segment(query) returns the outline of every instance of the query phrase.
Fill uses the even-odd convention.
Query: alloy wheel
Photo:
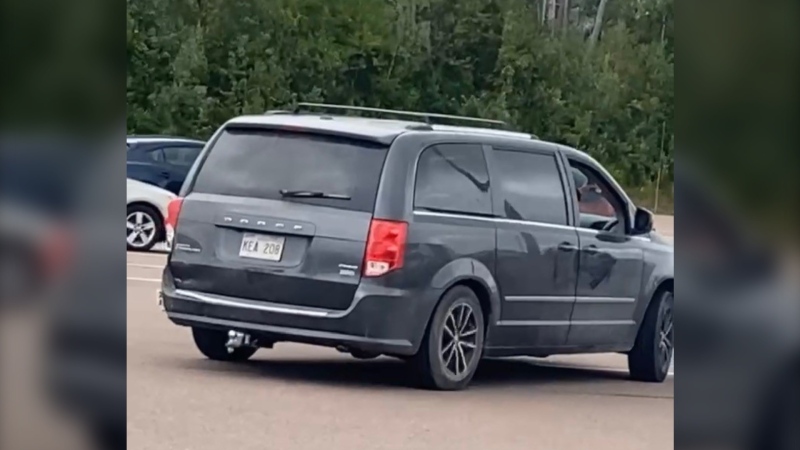
[[[671,298],[671,296],[666,298],[658,331],[658,347],[661,366],[665,371],[668,370],[674,350],[674,329],[673,312]]]
[[[461,379],[469,374],[469,369],[477,353],[478,337],[479,329],[475,314],[471,306],[465,303],[457,303],[449,310],[445,319],[440,341],[440,356],[445,370],[450,378]]]
[[[156,231],[156,225],[155,221],[148,213],[141,211],[134,211],[128,215],[126,220],[127,234],[127,242],[131,247],[140,248],[146,247],[152,242],[155,237]]]

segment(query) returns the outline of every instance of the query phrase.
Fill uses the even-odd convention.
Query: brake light
[[[378,277],[403,266],[407,237],[407,223],[403,222],[373,219],[370,224],[369,232],[366,246],[363,276],[368,277]]]
[[[167,245],[171,250],[179,214],[183,203],[183,198],[178,197],[170,201],[167,208],[167,216],[165,221],[165,225]]]

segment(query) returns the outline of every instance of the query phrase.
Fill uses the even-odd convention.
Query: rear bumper
[[[346,310],[330,310],[269,303],[177,289],[164,285],[161,293],[164,309],[169,319],[177,325],[229,329],[250,333],[263,342],[297,342],[393,355],[412,355],[416,353],[432,310],[425,301],[414,297],[407,292],[375,286],[362,286],[358,288],[353,304]]]

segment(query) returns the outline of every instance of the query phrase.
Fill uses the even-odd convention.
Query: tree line
[[[300,101],[334,103],[475,116],[505,120],[516,129],[587,151],[607,166],[624,185],[649,192],[658,183],[665,187],[671,184],[674,140],[673,125],[674,0],[127,0],[127,127],[129,133],[164,133],[206,138],[223,122],[236,115],[279,109]]]

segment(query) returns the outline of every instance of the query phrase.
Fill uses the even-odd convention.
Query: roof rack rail
[[[502,126],[504,128],[508,128],[508,124],[504,121],[491,119],[484,119],[480,118],[433,113],[428,113],[367,107],[330,104],[311,103],[301,102],[295,106],[294,112],[299,113],[303,108],[308,109],[314,108],[319,109],[366,112],[388,114],[386,115],[404,116],[424,119],[425,122],[429,124],[433,123],[431,119],[457,120],[462,121]]]

